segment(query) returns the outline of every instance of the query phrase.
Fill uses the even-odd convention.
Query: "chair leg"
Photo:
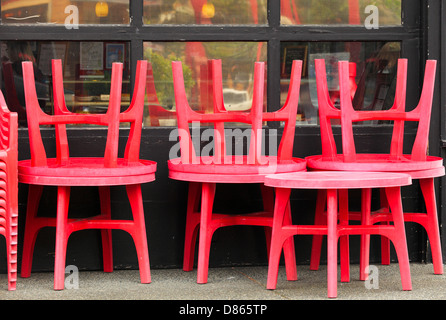
[[[285,261],[287,280],[292,281],[297,281],[297,269],[295,252],[294,237],[290,237],[285,240],[283,246],[284,257]],[[287,203],[283,224],[286,225],[292,225],[292,220],[290,202],[289,200]]]
[[[260,186],[262,197],[263,206],[263,210],[266,212],[271,212],[271,216],[273,215],[274,209],[274,189],[261,184]],[[267,252],[267,256],[269,257],[271,238],[271,235],[272,229],[270,226],[266,226],[265,228],[264,226],[265,237]]]
[[[395,231],[392,240],[397,254],[403,290],[412,290],[411,278],[409,261],[408,254],[407,244],[403,214],[402,203],[401,196],[400,187],[390,187],[386,189],[387,198],[390,206],[394,224]]]
[[[201,187],[200,183],[191,182],[189,184],[188,197],[186,218],[185,241],[184,245],[183,266],[183,271],[189,271],[193,270],[193,269],[196,241],[199,223],[200,221],[200,215],[197,213],[198,209]]]
[[[341,276],[341,282],[350,282],[350,259],[349,238],[348,234],[340,237],[340,254]],[[349,225],[349,213],[348,194],[348,190],[344,189],[338,190],[339,198],[339,225]]]
[[[273,223],[271,239],[271,244],[269,258],[268,270],[267,283],[267,289],[275,289],[277,284],[278,273],[279,267],[279,263],[283,245],[285,239],[281,232],[285,216],[289,201],[289,197],[291,190],[283,188],[277,188],[276,195]]]
[[[39,204],[43,189],[43,186],[33,185],[29,185],[27,207],[24,236],[22,256],[21,271],[21,277],[26,278],[30,276],[32,267],[32,262],[34,247],[36,241],[37,235],[41,227],[35,221],[37,214]]]
[[[312,242],[311,256],[310,265],[310,270],[318,270],[320,262],[322,243],[323,239],[323,235],[313,235]],[[326,221],[324,217],[324,213],[326,202],[326,190],[319,190],[317,196],[316,208],[315,213],[315,220],[314,225],[325,225]]]
[[[112,233],[111,229],[101,229],[101,233],[103,254],[103,266],[104,272],[113,272],[113,258],[112,237]],[[111,220],[110,187],[107,186],[103,187],[99,187],[100,202],[101,212],[101,217],[107,220]]]
[[[384,265],[390,265],[390,243],[389,239],[385,237],[381,237],[381,264]],[[380,189],[380,194],[381,210],[385,210],[390,213],[388,208],[389,208],[388,202],[387,201],[386,194],[384,189]],[[390,224],[388,222],[384,221],[385,222],[381,222],[381,224],[386,225]]]
[[[369,267],[370,245],[370,234],[362,234],[360,239],[360,280],[366,281],[368,276],[366,272],[368,265]],[[370,225],[371,223],[370,215],[371,207],[371,189],[362,189],[361,214],[361,225]]]
[[[141,191],[141,187],[138,183],[137,185],[127,185],[126,188],[133,216],[134,224],[132,235],[135,244],[138,261],[140,272],[140,277],[141,283],[151,283],[150,266],[148,248],[147,237],[144,214],[142,194]]]
[[[287,276],[287,280],[292,281],[297,280],[297,272],[294,241],[294,238],[290,237],[291,238],[286,239],[283,245],[283,249]],[[274,213],[274,188],[268,187],[261,185],[262,196],[264,211],[271,212],[272,217]],[[289,201],[288,202],[285,213],[283,222],[286,226],[292,224],[292,220],[291,209]],[[271,239],[272,227],[265,227],[265,234],[267,247],[268,257],[269,257]]]
[[[213,204],[215,195],[215,191],[216,187],[215,183],[203,183],[202,186],[201,213],[200,227],[199,244],[198,260],[197,271],[197,283],[207,283],[208,277],[209,260],[210,250],[211,241],[214,230],[211,225]]]
[[[17,211],[11,210],[7,213],[7,208],[3,207],[2,210],[5,214],[5,216],[0,218],[4,219],[4,233],[2,233],[5,237],[6,248],[6,252],[8,285],[8,290],[11,291],[16,290],[17,272],[17,228],[18,230],[17,221]]]
[[[8,279],[8,290],[11,291],[16,290],[17,274],[17,235],[8,235],[6,242],[7,247],[6,252],[7,250],[7,259]]]
[[[58,189],[57,203],[56,232],[55,258],[54,277],[54,290],[64,290],[65,271],[66,257],[67,244],[70,233],[68,229],[68,213],[70,193],[70,187],[63,186],[59,186]]]
[[[333,298],[337,297],[337,244],[338,240],[337,225],[337,191],[332,189],[327,190],[327,295],[329,298]]]
[[[436,201],[434,185],[434,181],[433,177],[428,179],[420,179],[420,185],[425,201],[426,208],[427,212],[427,221],[426,230],[430,244],[432,253],[433,265],[435,274],[443,274],[443,263],[441,246],[441,242],[439,232],[439,227],[437,213]]]

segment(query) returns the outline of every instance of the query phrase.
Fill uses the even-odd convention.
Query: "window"
[[[129,24],[129,0],[103,1],[79,0],[67,1],[45,0],[21,1],[1,0],[1,15],[3,24],[63,24],[67,23],[90,24]]]
[[[52,112],[51,81],[51,59],[61,59],[63,64],[65,98],[68,109],[73,112],[84,113],[104,113],[107,109],[108,105],[111,75],[111,66],[113,62],[124,62],[124,74],[122,96],[123,108],[128,107],[130,101],[129,42],[79,41],[6,41],[2,43],[3,48],[2,55],[3,69],[12,68],[12,78],[7,72],[3,72],[4,85],[6,81],[13,82],[20,105],[25,106],[21,68],[21,61],[32,61],[35,67],[36,89],[39,102],[44,111],[50,113]],[[2,88],[7,101],[11,99],[11,93]]]
[[[48,66],[52,57],[64,56],[64,77],[68,104],[75,110],[81,112],[105,112],[110,62],[121,61],[125,63],[124,94],[122,104],[125,109],[132,90],[137,60],[146,59],[150,62],[144,124],[148,128],[158,126],[176,126],[170,61],[181,60],[187,73],[189,100],[194,109],[206,108],[207,93],[203,73],[209,59],[221,58],[224,75],[224,97],[229,109],[249,108],[253,65],[255,61],[265,61],[267,65],[267,86],[265,92],[265,109],[272,111],[281,108],[287,93],[291,60],[302,59],[304,63],[299,111],[296,124],[300,126],[317,125],[317,100],[315,95],[312,62],[317,57],[324,57],[332,62],[345,58],[356,64],[355,81],[359,88],[355,102],[358,108],[386,108],[392,96],[393,61],[399,57],[409,57],[409,74],[420,69],[420,34],[419,30],[420,2],[396,0],[188,0],[113,0],[105,1],[73,0],[69,1],[39,0],[30,1],[0,0],[1,10],[0,38],[3,62],[33,59],[43,76],[41,97],[46,111],[51,113]],[[332,94],[336,105],[336,82],[332,81]],[[14,58],[15,47],[20,49],[19,58]],[[336,70],[332,69],[330,75],[336,78]],[[416,83],[409,83],[416,89],[420,86]],[[21,72],[15,68],[16,76]],[[3,75],[2,88],[6,80]]]
[[[201,0],[166,0],[162,1],[144,1],[144,24],[190,24],[205,25],[209,24],[222,25],[231,25],[267,24],[267,0],[261,0],[256,1],[246,0],[215,0],[211,1]]]
[[[373,10],[377,10],[379,17],[380,25],[401,25],[401,0],[377,0],[373,1],[367,0],[321,0],[317,1],[307,0],[281,0],[281,23],[285,25],[335,25],[342,24],[357,25],[364,24]]]
[[[302,77],[297,121],[303,124],[317,124],[318,120],[317,107],[318,105],[314,64],[314,59],[325,59],[326,65],[328,87],[332,101],[335,107],[339,107],[339,89],[337,67],[338,61],[345,60],[352,62],[350,75],[357,87],[353,100],[354,107],[363,110],[377,110],[388,109],[393,105],[396,76],[397,59],[401,56],[400,42],[386,42],[372,41],[370,42],[281,42],[281,49],[282,54],[281,61],[281,104],[284,104],[288,90],[289,78],[290,57],[300,57],[304,62]]]
[[[266,43],[262,42],[144,42],[144,58],[150,62],[149,79],[146,85],[149,87],[147,115],[145,123],[153,126],[176,125],[175,105],[172,78],[171,61],[178,60],[183,62],[183,69],[186,90],[189,94],[189,104],[191,108],[199,111],[214,110],[210,100],[212,87],[207,73],[208,61],[212,59],[222,59],[223,91],[225,105],[228,110],[245,110],[250,109],[252,101],[252,84],[255,61],[266,61]]]

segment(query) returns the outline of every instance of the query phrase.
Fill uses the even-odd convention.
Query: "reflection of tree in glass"
[[[174,96],[172,72],[171,62],[183,60],[173,54],[169,54],[165,57],[158,53],[154,52],[149,48],[144,50],[144,58],[151,62],[153,70],[156,93],[160,103],[165,107],[171,107],[174,103]],[[193,87],[195,83],[193,79],[191,69],[187,65],[183,63],[183,73],[186,91]]]

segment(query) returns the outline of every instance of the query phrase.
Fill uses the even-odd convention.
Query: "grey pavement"
[[[79,271],[78,287],[59,291],[53,291],[53,273],[32,273],[30,278],[18,278],[16,291],[7,291],[6,275],[0,275],[0,300],[179,300],[233,300],[266,301],[281,300],[285,301],[302,300],[327,300],[326,267],[322,265],[318,271],[310,271],[307,265],[298,265],[298,281],[287,281],[284,269],[280,269],[276,290],[266,290],[267,266],[213,268],[209,269],[209,279],[207,284],[196,284],[196,270],[187,273],[179,269],[151,269],[151,284],[140,284],[138,270],[116,270],[110,274],[100,271]],[[338,283],[338,300],[446,300],[446,275],[435,275],[431,264],[411,263],[413,291],[402,291],[398,264],[394,263],[388,266],[376,265],[374,277],[376,283],[367,283],[358,280],[359,274],[357,265],[351,265],[351,281],[347,283]]]

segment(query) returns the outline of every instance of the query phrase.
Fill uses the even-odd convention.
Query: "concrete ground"
[[[277,300],[287,301],[304,300],[327,300],[326,269],[324,265],[317,271],[310,271],[308,266],[298,266],[298,281],[287,281],[284,269],[280,270],[276,290],[266,290],[267,267],[242,267],[210,268],[208,284],[196,284],[196,270],[187,273],[179,269],[151,269],[151,284],[140,284],[138,270],[116,270],[110,274],[99,271],[79,271],[77,281],[68,282],[68,275],[66,281],[66,289],[61,291],[53,291],[53,273],[32,273],[30,278],[18,278],[16,291],[7,291],[6,275],[0,275],[0,300],[7,300],[175,300],[179,301],[220,300],[270,301]],[[411,268],[413,291],[402,291],[398,264],[394,263],[389,266],[376,265],[374,276],[375,282],[358,281],[358,265],[351,265],[351,281],[347,283],[338,283],[338,300],[446,300],[446,275],[434,275],[432,264],[412,263]],[[78,282],[78,289],[74,286]]]

